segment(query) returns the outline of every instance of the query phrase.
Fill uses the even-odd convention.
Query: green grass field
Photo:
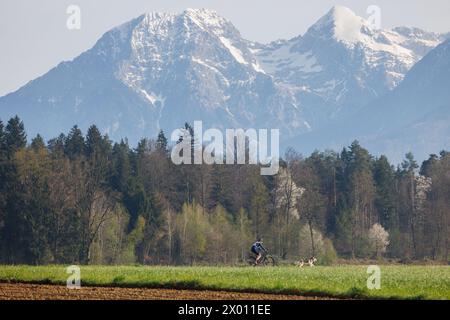
[[[427,299],[450,299],[450,266],[381,266],[381,289],[367,290],[367,266],[343,266],[305,268],[285,267],[267,267],[263,268],[243,267],[161,267],[131,266],[81,266],[81,281],[83,285],[166,288],[224,290],[250,292],[296,294],[305,295],[319,295],[337,297],[376,298]],[[0,281],[65,284],[68,276],[65,266],[0,266]]]

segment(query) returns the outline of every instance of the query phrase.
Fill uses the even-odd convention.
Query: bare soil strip
[[[264,294],[220,291],[196,290],[158,289],[144,288],[99,287],[89,287],[85,286],[80,289],[69,289],[65,286],[57,285],[31,284],[16,283],[0,283],[0,300],[308,300],[329,299],[322,297],[317,297],[290,295]]]

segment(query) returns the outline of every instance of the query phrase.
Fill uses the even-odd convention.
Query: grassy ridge
[[[244,267],[157,267],[135,266],[82,266],[81,271],[81,277],[82,285],[141,287],[156,287],[242,291],[250,292],[319,295],[342,297],[419,299],[450,299],[450,266],[381,266],[381,290],[367,290],[366,283],[368,275],[366,266],[341,266],[305,268],[301,269],[293,267],[260,268]],[[65,284],[68,276],[65,266],[0,266],[0,281]]]

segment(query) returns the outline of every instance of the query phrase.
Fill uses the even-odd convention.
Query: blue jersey
[[[262,242],[258,241],[254,242],[251,248],[251,251],[256,254],[258,254],[262,251],[265,251],[265,249],[263,245],[262,246]]]

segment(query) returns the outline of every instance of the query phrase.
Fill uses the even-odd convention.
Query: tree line
[[[314,255],[324,264],[333,262],[337,258],[386,258],[407,261],[427,259],[449,261],[450,227],[450,152],[443,151],[438,155],[432,155],[419,166],[410,152],[401,164],[393,167],[385,156],[374,157],[356,141],[339,152],[331,151],[315,152],[306,158],[290,149],[281,160],[279,174],[272,176],[261,176],[258,165],[174,165],[170,158],[170,147],[163,131],[154,139],[141,139],[134,149],[124,140],[114,143],[93,124],[84,134],[76,125],[68,132],[46,142],[39,134],[28,142],[23,122],[16,116],[4,124],[0,120],[0,262],[11,264],[38,264],[61,263],[94,264],[236,264],[245,261],[251,244],[256,238],[263,237],[265,245],[275,254],[287,261]]]

